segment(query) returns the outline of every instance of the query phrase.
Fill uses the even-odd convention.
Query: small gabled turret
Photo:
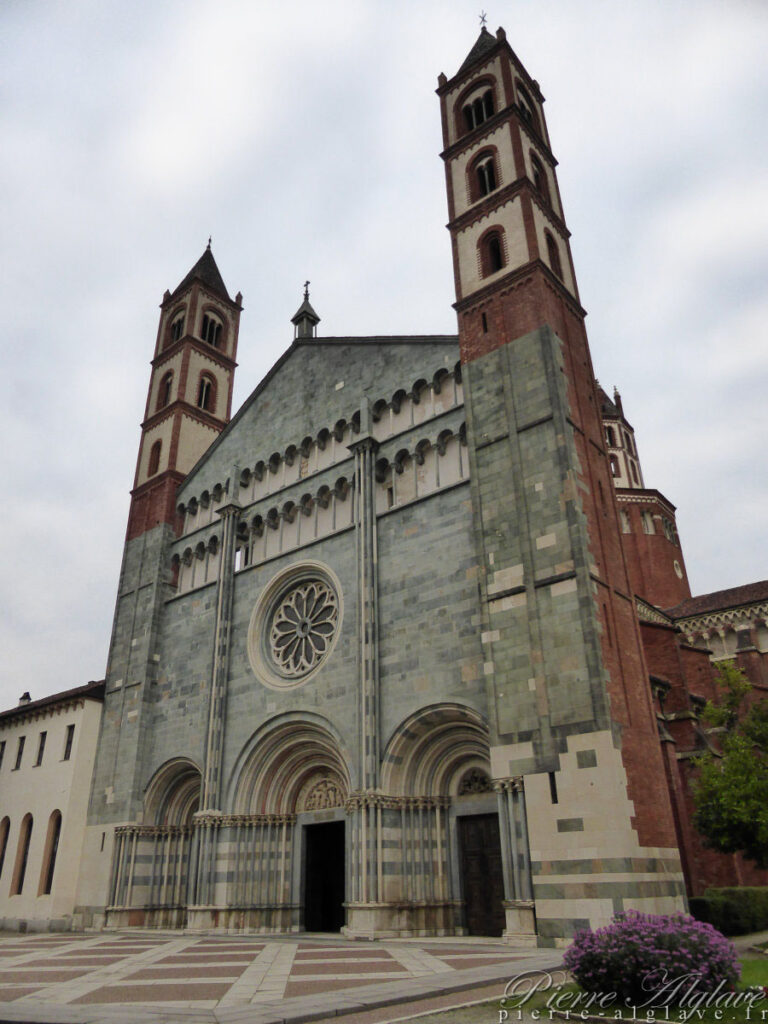
[[[316,328],[321,319],[317,314],[309,301],[309,281],[306,281],[304,289],[304,298],[301,305],[291,320],[294,325],[294,338],[309,338],[316,337]]]

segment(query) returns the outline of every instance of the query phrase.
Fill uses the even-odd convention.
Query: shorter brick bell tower
[[[128,541],[161,523],[173,524],[175,515],[175,494],[180,483],[230,419],[242,295],[238,293],[234,301],[230,298],[212,253],[209,243],[202,256],[173,292],[167,291],[163,298],[134,482],[127,534]]]

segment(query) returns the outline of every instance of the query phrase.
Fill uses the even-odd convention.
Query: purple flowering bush
[[[610,925],[593,931],[579,931],[564,958],[565,965],[585,991],[605,994],[615,993],[617,998],[635,1005],[652,1005],[652,994],[657,991],[662,999],[671,990],[674,979],[695,976],[697,990],[712,992],[720,985],[721,991],[731,989],[741,974],[735,946],[713,927],[684,914],[652,915],[629,911],[617,914]]]

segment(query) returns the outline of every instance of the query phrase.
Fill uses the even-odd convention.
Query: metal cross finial
[[[309,290],[308,292],[310,282],[308,279],[304,284],[304,299],[307,300],[309,299]]]
[[[209,235],[207,247],[210,251],[212,239],[210,235]]]
[[[481,28],[485,27],[487,20],[487,15],[485,11],[481,11],[479,17]]]

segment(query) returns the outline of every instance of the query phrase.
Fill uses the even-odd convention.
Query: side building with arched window
[[[81,924],[75,915],[75,892],[82,850],[91,777],[102,710],[104,682],[94,682],[35,701],[25,692],[16,707],[0,713],[0,930],[25,931],[68,930]]]

